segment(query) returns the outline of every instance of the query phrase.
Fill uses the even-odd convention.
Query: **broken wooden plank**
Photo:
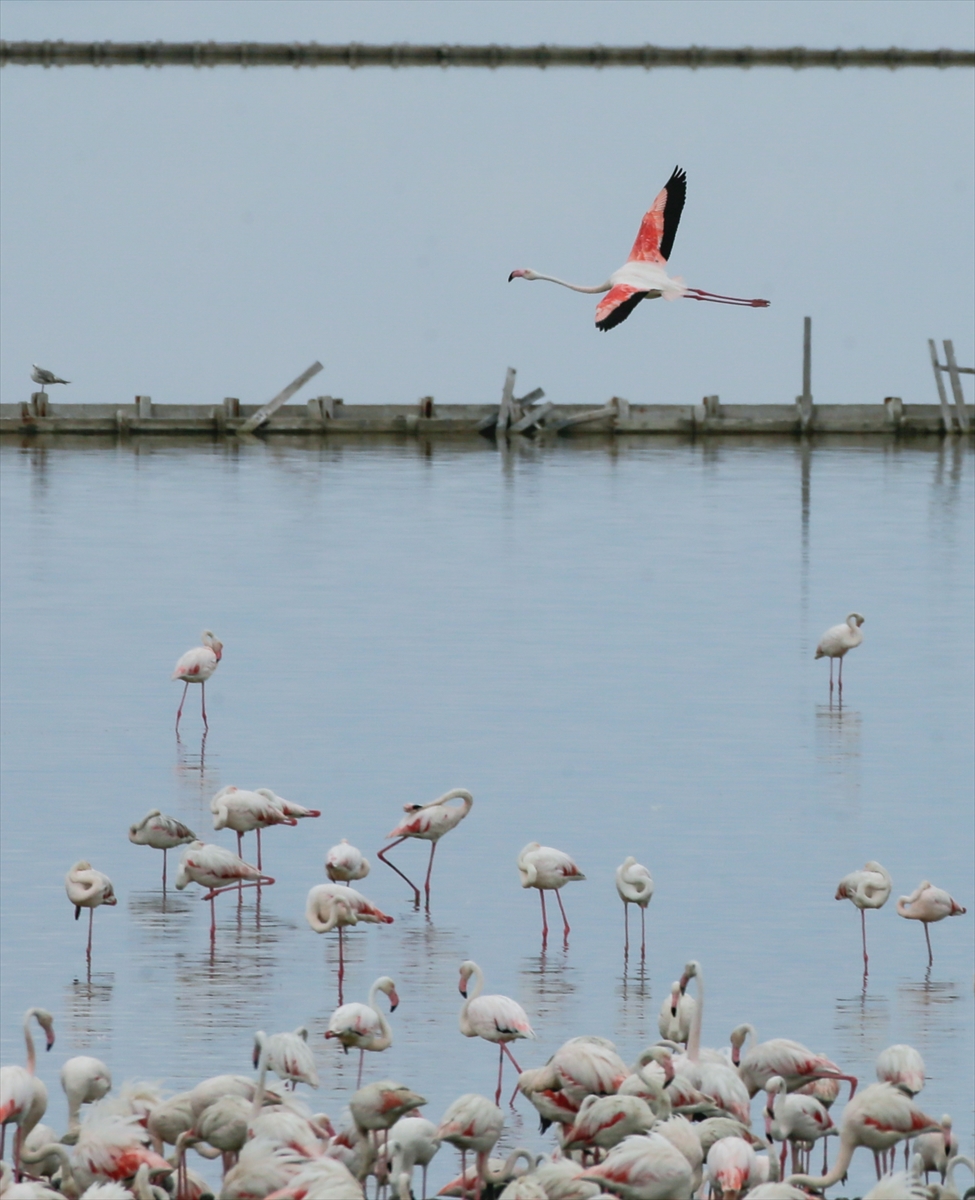
[[[322,364],[316,361],[269,402],[255,413],[235,431],[240,435],[252,434],[262,424],[309,380],[323,369]]]
[[[968,433],[968,423],[958,366],[956,362],[952,340],[944,340],[943,344],[956,412],[956,419],[962,433]]]

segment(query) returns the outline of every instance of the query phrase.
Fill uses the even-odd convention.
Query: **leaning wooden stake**
[[[799,400],[801,430],[804,434],[809,431],[812,421],[811,364],[811,318],[807,316],[804,320],[803,351],[803,390]]]
[[[968,433],[968,423],[960,377],[960,370],[956,362],[952,340],[944,340],[943,344],[956,412],[956,417],[961,433]]]
[[[323,369],[322,364],[316,361],[298,377],[269,402],[255,413],[236,430],[236,434],[245,436],[252,433],[291,398],[306,382]]]
[[[942,369],[938,357],[935,341],[929,338],[928,343],[940,404],[945,433],[949,434],[953,432],[953,424],[950,410],[941,374]]]

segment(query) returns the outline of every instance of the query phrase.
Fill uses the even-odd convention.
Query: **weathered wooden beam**
[[[555,407],[550,401],[533,408],[522,416],[515,424],[510,427],[510,432],[514,434],[524,434],[540,423]],[[541,388],[536,390],[541,392]]]
[[[282,406],[311,378],[323,369],[322,364],[316,361],[269,402],[255,413],[236,430],[238,434],[244,436],[251,434]]]
[[[953,433],[953,422],[941,374],[941,370],[935,340],[928,338],[928,344],[941,410],[945,434]]]
[[[956,362],[952,340],[944,340],[943,344],[945,353],[955,406],[955,414],[961,433],[968,433],[968,422],[965,410],[965,404],[958,367]]]

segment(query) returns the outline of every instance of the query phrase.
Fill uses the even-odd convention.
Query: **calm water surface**
[[[752,1021],[762,1037],[793,1036],[870,1082],[876,1052],[895,1041],[915,1044],[927,1060],[926,1112],[952,1112],[963,1150],[973,1151],[973,964],[973,456],[959,445],[847,442],[803,450],[791,442],[699,444],[625,439],[499,452],[488,444],[3,447],[3,837],[0,1059],[22,1062],[21,1011],[37,1003],[55,1013],[58,1045],[41,1063],[55,1127],[67,1121],[56,1072],[69,1054],[103,1057],[118,1080],[148,1077],[175,1091],[215,1072],[248,1071],[253,1032],[308,1026],[323,1082],[314,1104],[338,1119],[354,1085],[356,1060],[321,1037],[337,1001],[334,938],[313,935],[302,914],[329,845],[346,836],[374,862],[360,889],[396,920],[349,934],[345,999],[362,998],[377,975],[391,973],[401,994],[391,1050],[367,1057],[366,1079],[398,1078],[425,1094],[433,1120],[460,1091],[493,1091],[496,1051],[458,1032],[457,966],[470,956],[483,965],[488,987],[522,1002],[539,1038],[514,1047],[522,1066],[539,1065],[568,1037],[587,1032],[612,1037],[628,1062],[657,1034],[657,1011],[687,958],[702,962],[707,991],[703,1041],[719,1047],[737,1022]],[[261,899],[221,897],[215,950],[198,888],[162,896],[159,853],[128,843],[127,825],[158,806],[212,841],[235,843],[210,827],[209,797],[223,784],[272,789],[324,815],[265,835],[265,866],[279,881]],[[403,809],[461,785],[476,796],[471,816],[439,846],[431,914],[413,912],[407,887],[374,857]],[[887,908],[867,914],[871,974],[863,981],[857,910],[832,898],[839,877],[875,857],[893,873],[895,898],[930,877],[970,910],[931,929],[935,963],[929,972],[922,929]],[[589,878],[563,892],[573,930],[567,949],[556,934],[542,954],[537,895],[520,889],[514,857],[532,839],[569,851]],[[177,744],[172,664],[210,626],[225,643],[224,661],[207,690],[211,729],[204,745],[194,691]],[[654,872],[646,964],[625,960],[613,869],[631,852]],[[112,876],[120,905],[96,911],[93,973],[85,975],[85,921],[73,922],[62,876],[81,857]],[[829,707],[827,665],[811,657],[820,633],[855,608],[866,616],[864,645],[847,659],[845,705]],[[545,1147],[533,1108],[520,1101],[505,1143]],[[392,852],[406,873],[422,877],[428,850],[414,842]],[[871,1155],[859,1150],[846,1191],[865,1190],[873,1172]],[[453,1153],[442,1152],[430,1170],[437,1186],[456,1173]]]

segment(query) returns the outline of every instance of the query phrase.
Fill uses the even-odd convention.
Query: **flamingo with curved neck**
[[[404,805],[404,811],[409,815],[386,836],[395,839],[378,852],[378,858],[397,873],[414,891],[414,903],[419,909],[420,891],[405,874],[385,857],[386,853],[408,838],[431,841],[431,850],[424,887],[427,911],[430,905],[430,880],[437,842],[448,832],[457,826],[470,812],[473,804],[473,796],[467,789],[455,788],[425,805]],[[458,806],[448,806],[449,801],[459,799],[463,802]]]
[[[391,1026],[377,1004],[377,995],[381,992],[389,996],[390,1010],[394,1012],[399,1003],[394,981],[388,975],[379,978],[371,985],[366,1004],[356,1002],[341,1006],[332,1013],[325,1039],[337,1038],[347,1054],[349,1047],[357,1047],[360,1051],[358,1074],[356,1088],[360,1088],[365,1050],[380,1052],[391,1046],[393,1038]]]
[[[508,1048],[506,1043],[521,1038],[536,1038],[523,1008],[511,998],[503,995],[482,995],[484,977],[481,969],[474,961],[468,960],[461,964],[459,989],[465,1000],[459,1015],[459,1028],[466,1037],[478,1036],[499,1046],[499,1070],[495,1104],[500,1100],[504,1059],[506,1053],[520,1076],[521,1069]],[[469,979],[474,976],[474,991],[468,996]]]
[[[14,1149],[14,1170],[18,1183],[20,1178],[20,1153],[24,1139],[41,1119],[47,1107],[47,1090],[42,1081],[36,1078],[36,1053],[30,1027],[31,1020],[35,1018],[46,1035],[46,1050],[50,1050],[54,1044],[53,1016],[46,1010],[35,1006],[27,1010],[22,1022],[26,1048],[26,1066],[11,1065],[0,1068],[0,1159],[3,1155],[7,1123],[17,1124]]]

